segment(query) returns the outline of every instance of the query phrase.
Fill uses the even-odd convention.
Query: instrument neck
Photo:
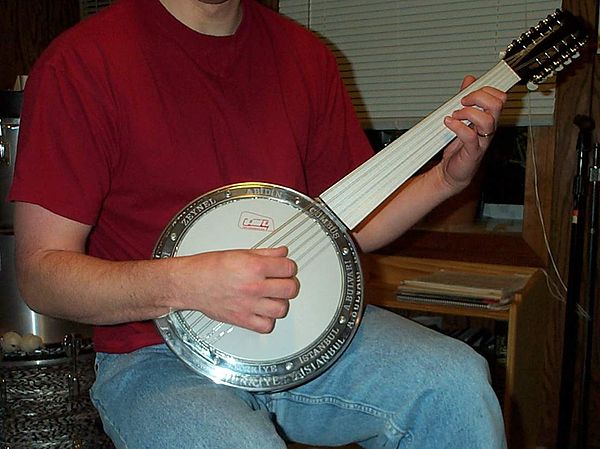
[[[451,99],[400,137],[320,195],[320,199],[326,204],[349,229],[353,229],[439,151],[456,137],[443,123],[445,117],[462,108],[461,99],[469,93],[485,86],[490,86],[506,92],[521,79],[504,61],[500,61],[495,67]]]

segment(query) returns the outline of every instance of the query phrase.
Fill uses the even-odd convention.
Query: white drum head
[[[292,190],[268,184],[246,183],[226,187],[210,193],[191,203],[167,226],[155,250],[155,258],[184,256],[212,251],[243,248],[288,246],[290,257],[297,263],[300,294],[290,302],[290,311],[286,317],[278,321],[270,334],[260,334],[246,329],[215,321],[198,311],[178,311],[156,320],[158,328],[168,344],[188,365],[217,382],[255,391],[284,389],[304,382],[326,369],[343,351],[355,332],[362,310],[362,279],[355,246],[341,223],[320,204]]]

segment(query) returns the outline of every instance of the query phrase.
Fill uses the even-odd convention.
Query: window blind
[[[365,127],[381,129],[405,129],[412,126],[455,94],[465,74],[483,75],[498,62],[500,53],[511,41],[559,7],[560,0],[363,0],[279,0],[280,12],[310,29],[323,39],[336,55],[341,73],[360,120]],[[535,126],[552,124],[554,105],[554,83],[550,80],[531,93],[522,85],[512,88],[501,120],[504,125]]]

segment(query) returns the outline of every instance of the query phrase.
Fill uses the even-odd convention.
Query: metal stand
[[[577,448],[586,448],[589,425],[589,407],[592,366],[592,353],[594,337],[594,325],[595,303],[596,280],[598,237],[598,184],[600,180],[600,170],[598,156],[600,144],[596,143],[593,154],[593,160],[589,170],[590,206],[588,233],[587,274],[587,282],[584,297],[584,308],[587,312],[587,317],[585,329],[585,347],[583,363],[582,384],[580,399],[580,415],[578,433]]]
[[[571,220],[571,231],[568,286],[565,313],[562,366],[557,438],[556,447],[562,449],[570,447],[572,421],[573,413],[573,390],[578,349],[578,308],[581,291],[582,269],[583,261],[581,256],[584,248],[585,234],[584,220],[586,203],[585,198],[584,177],[586,170],[587,156],[591,148],[591,133],[595,125],[590,117],[577,116],[574,122],[580,129],[577,142],[578,160],[577,172],[574,179],[573,190],[574,199]]]

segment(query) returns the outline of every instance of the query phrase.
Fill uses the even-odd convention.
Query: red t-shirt
[[[17,161],[10,199],[38,204],[55,213],[92,226],[87,252],[93,256],[109,260],[148,260],[163,229],[181,208],[202,194],[226,184],[245,181],[262,181],[286,186],[315,197],[371,155],[371,149],[357,121],[337,70],[335,58],[316,38],[297,25],[252,0],[242,0],[243,19],[234,36],[212,37],[193,32],[170,15],[158,0],[123,0],[62,34],[38,60],[28,80],[22,114]],[[125,352],[163,341],[151,321],[97,327],[93,330],[96,351]]]

